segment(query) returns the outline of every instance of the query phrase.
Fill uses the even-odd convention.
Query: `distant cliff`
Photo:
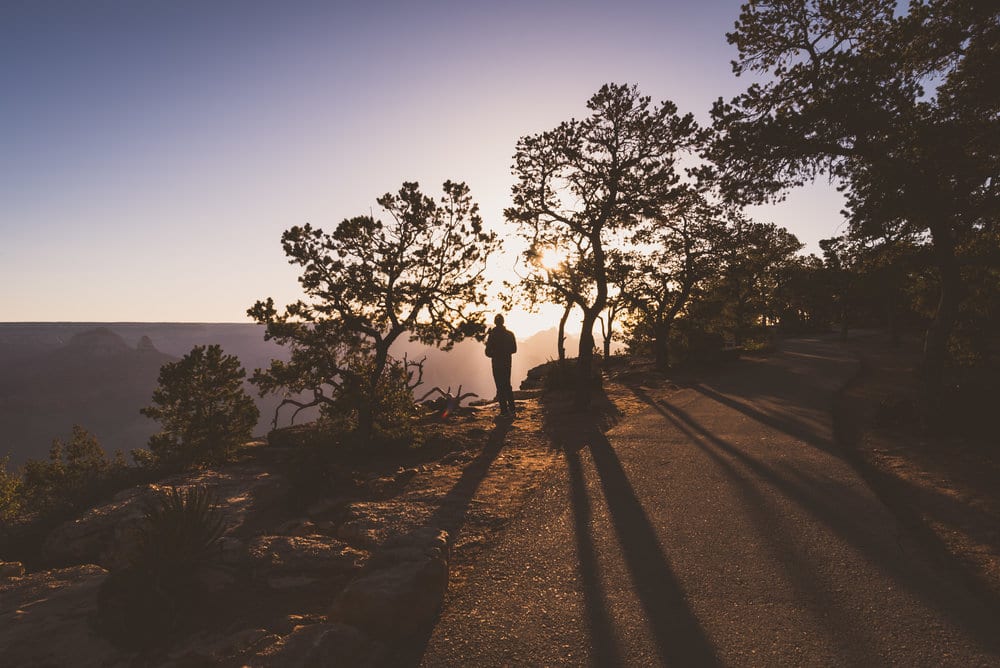
[[[237,355],[249,374],[274,358],[287,359],[286,351],[272,342],[264,342],[262,327],[252,324],[140,323],[0,323],[0,457],[9,452],[16,466],[28,458],[45,458],[53,437],[67,438],[73,423],[79,423],[97,436],[105,450],[142,448],[158,425],[139,414],[139,408],[148,405],[162,363],[180,358],[195,345],[220,344],[227,353]],[[392,350],[398,356],[406,352],[411,360],[426,357],[424,384],[415,392],[419,396],[436,386],[474,392],[485,398],[493,398],[494,390],[489,362],[479,341],[465,341],[446,352],[403,341]],[[556,332],[554,328],[527,337],[517,331],[519,349],[513,360],[512,379],[516,388],[529,369],[556,357]],[[268,432],[278,397],[258,398],[253,387],[247,387],[262,412],[257,434]],[[576,336],[567,341],[568,354],[576,356]],[[311,417],[303,413],[297,422],[307,422]]]
[[[162,365],[177,358],[161,352],[148,339],[138,348],[133,348],[119,335],[104,327],[79,332],[71,336],[65,345],[40,351],[21,359],[8,360],[0,372],[0,453],[10,451],[14,465],[28,458],[45,458],[53,437],[67,438],[73,423],[79,423],[96,435],[107,451],[122,449],[126,451],[142,445],[155,430],[156,424],[139,414],[139,409],[148,403]]]

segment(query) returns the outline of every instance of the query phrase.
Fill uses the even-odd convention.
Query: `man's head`
[[[504,321],[504,316],[501,314],[497,314],[494,319],[494,324],[498,326],[503,326],[505,319]]]

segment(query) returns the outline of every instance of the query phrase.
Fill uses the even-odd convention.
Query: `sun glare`
[[[549,271],[553,271],[560,268],[566,263],[567,259],[566,254],[556,247],[549,247],[540,252],[539,261],[541,267]]]

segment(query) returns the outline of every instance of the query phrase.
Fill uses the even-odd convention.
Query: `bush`
[[[22,510],[37,515],[60,515],[72,512],[92,503],[113,490],[118,482],[126,477],[127,472],[124,460],[119,452],[111,461],[94,436],[81,426],[73,425],[70,441],[55,439],[50,449],[48,461],[40,460],[29,460],[24,466],[20,488]]]
[[[0,524],[5,524],[14,520],[19,514],[21,499],[20,493],[21,481],[17,474],[8,470],[10,455],[0,458]]]
[[[142,414],[160,422],[163,431],[150,438],[147,462],[166,467],[178,466],[183,468],[222,463],[231,458],[238,446],[250,439],[259,417],[258,410],[243,388],[243,380],[246,374],[237,357],[223,354],[220,345],[195,347],[179,361],[164,365],[160,371],[158,388],[154,391],[152,399],[154,405],[141,409]],[[142,463],[144,454],[135,452],[136,461]]]
[[[142,479],[138,471],[127,467],[120,451],[109,459],[95,437],[79,425],[75,425],[68,441],[54,440],[47,460],[28,460],[19,475],[6,470],[6,458],[0,460],[0,559],[22,561],[34,567],[45,565],[41,560],[41,550],[45,537],[54,526]]]
[[[183,621],[196,609],[202,589],[200,578],[206,570],[219,568],[218,542],[223,530],[222,517],[208,491],[203,488],[192,488],[185,492],[173,487],[169,492],[153,500],[147,505],[136,548],[128,557],[127,567],[112,573],[102,586],[98,598],[100,625],[105,634],[120,645],[133,648],[147,647],[166,640],[179,629]]]
[[[344,384],[337,388],[333,401],[322,405],[320,412],[321,417],[317,424],[328,436],[330,440],[349,446],[408,444],[412,442],[415,435],[413,419],[417,412],[403,362],[389,359],[373,394],[366,388],[355,385]],[[372,434],[359,433],[360,413],[364,410],[370,410],[373,418]],[[352,365],[352,371],[361,377],[367,377],[371,372],[369,361]]]

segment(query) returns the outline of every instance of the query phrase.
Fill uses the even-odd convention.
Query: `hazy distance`
[[[73,424],[79,424],[95,434],[107,452],[144,447],[147,439],[157,430],[157,423],[139,414],[139,409],[149,404],[161,365],[184,356],[194,345],[219,344],[226,353],[238,356],[249,375],[254,368],[265,367],[272,358],[286,359],[283,347],[263,340],[263,327],[251,324],[121,323],[0,323],[0,457],[9,452],[14,467],[31,458],[45,458],[53,438],[67,439]],[[464,341],[447,352],[406,342],[393,349],[398,357],[405,352],[411,360],[426,356],[424,382],[414,393],[418,398],[435,386],[474,392],[486,399],[495,395],[489,362],[479,341]],[[519,350],[513,361],[512,378],[515,389],[530,368],[556,357],[556,330],[552,328],[518,340]],[[262,412],[256,433],[263,436],[269,430],[279,398],[274,396],[259,397],[249,382],[246,387]],[[282,413],[279,426],[287,426],[291,408]],[[575,354],[576,338],[567,341],[568,354]],[[296,422],[307,421],[311,416],[303,412]]]

